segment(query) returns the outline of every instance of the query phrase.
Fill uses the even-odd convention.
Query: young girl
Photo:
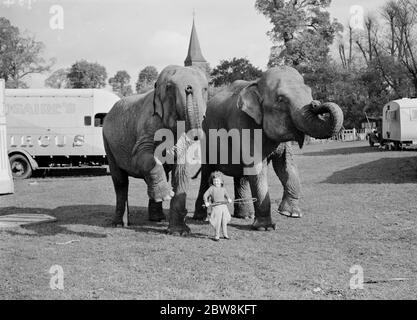
[[[226,199],[228,203],[232,203],[232,200],[229,196],[224,186],[222,175],[220,172],[213,172],[210,177],[210,188],[205,192],[204,196],[204,200],[206,208],[211,208],[211,214],[209,218],[209,222],[213,227],[215,231],[215,236],[214,240],[219,242],[220,238],[220,229],[222,228],[224,238],[229,240],[230,239],[227,232],[227,224],[231,221],[231,217],[227,205],[224,203]]]

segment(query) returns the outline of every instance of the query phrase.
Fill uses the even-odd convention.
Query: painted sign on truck
[[[7,89],[5,97],[5,101],[8,135],[8,153],[10,158],[12,173],[15,178],[26,178],[30,176],[33,170],[40,168],[63,167],[96,166],[107,164],[102,137],[102,123],[107,113],[120,98],[116,95],[105,90],[93,89]]]

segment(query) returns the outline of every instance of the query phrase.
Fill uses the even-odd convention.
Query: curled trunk
[[[338,104],[332,103],[317,104],[313,103],[304,107],[293,115],[294,121],[299,130],[316,139],[327,139],[332,137],[339,132],[343,124],[344,118],[343,113]]]

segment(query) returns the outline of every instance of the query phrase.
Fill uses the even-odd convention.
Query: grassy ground
[[[417,290],[417,235],[417,152],[387,152],[369,148],[363,143],[310,145],[297,151],[295,157],[303,182],[303,197],[300,205],[306,217],[300,220],[287,219],[274,213],[273,217],[279,226],[276,232],[254,232],[249,230],[250,221],[233,219],[229,229],[233,240],[216,243],[210,240],[212,232],[207,224],[188,221],[194,235],[187,238],[169,236],[164,233],[167,223],[147,223],[145,183],[131,179],[129,202],[133,209],[133,226],[128,229],[111,229],[106,226],[114,211],[114,194],[110,176],[88,177],[42,178],[16,182],[14,195],[0,197],[0,215],[25,212],[50,214],[59,220],[54,223],[0,231],[0,299],[233,299],[415,299]],[[381,282],[365,285],[363,290],[349,290],[350,268],[354,265],[361,265],[364,271],[365,281],[407,277],[407,281]],[[51,276],[48,272],[52,265],[61,265],[64,271],[64,290],[51,290],[49,284]],[[270,188],[274,211],[281,197],[282,187],[271,169]],[[188,204],[190,215],[198,188],[198,182],[193,182]],[[231,180],[227,178],[227,188],[232,192]],[[80,241],[65,245],[59,244],[72,240]]]

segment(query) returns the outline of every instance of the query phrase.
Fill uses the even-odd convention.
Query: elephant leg
[[[174,191],[174,196],[171,200],[170,204],[168,233],[171,234],[176,234],[185,235],[190,233],[190,228],[186,225],[185,220],[187,213],[186,204],[187,194],[189,183],[189,177],[186,165],[181,165],[179,164],[174,166],[172,173],[172,184]]]
[[[248,178],[253,197],[254,197],[258,200],[254,203],[255,213],[255,220],[252,226],[252,229],[260,231],[263,230],[276,229],[276,225],[272,222],[271,211],[271,205],[269,192],[268,187],[268,182],[267,178],[268,168],[267,163],[268,162],[264,161],[261,172],[257,175],[247,176]]]
[[[136,172],[140,172],[144,177],[147,184],[148,190],[147,190],[149,198],[159,202],[171,200],[173,193],[170,185],[167,180],[166,170],[164,166],[154,154],[155,148],[154,136],[157,129],[163,128],[161,121],[156,117],[152,117],[146,124],[145,130],[134,146],[132,153],[132,163]]]
[[[119,168],[114,168],[111,164],[110,169],[116,195],[116,209],[114,217],[112,222],[112,226],[117,227],[124,227],[128,226],[129,222],[128,221],[129,217],[128,194],[128,189],[129,183],[128,178],[128,174]]]
[[[116,207],[115,214],[111,223],[111,225],[115,227],[123,226],[128,226],[129,222],[128,190],[129,182],[128,178],[128,174],[123,170],[117,166],[116,162],[107,142],[104,138],[104,145],[108,158],[109,167],[116,195]]]
[[[148,203],[148,207],[149,221],[156,222],[160,222],[167,219],[163,211],[163,206],[162,202],[156,202],[152,199],[150,198]],[[167,181],[169,181],[169,173],[172,169],[172,167],[167,165],[164,165],[164,169],[166,174]]]
[[[298,170],[293,160],[291,144],[287,143],[280,146],[277,151],[271,158],[274,170],[281,182],[284,190],[282,201],[279,207],[279,213],[288,217],[299,218],[302,216],[299,206],[299,200],[301,189]]]
[[[156,222],[160,222],[166,219],[166,218],[163,212],[163,207],[162,202],[156,202],[152,199],[149,199],[148,205],[149,221]]]
[[[195,207],[193,219],[197,220],[201,220],[203,221],[206,219],[207,215],[207,209],[203,206],[204,202],[203,197],[204,193],[208,190],[209,186],[209,179],[211,172],[210,166],[206,165],[202,165],[200,186],[197,199],[195,205]]]
[[[238,178],[234,178],[234,187],[235,199],[247,199],[252,198],[252,193],[250,187],[249,180],[245,177]],[[246,203],[234,203],[234,217],[244,219],[253,218],[254,214],[254,208],[252,202]]]

